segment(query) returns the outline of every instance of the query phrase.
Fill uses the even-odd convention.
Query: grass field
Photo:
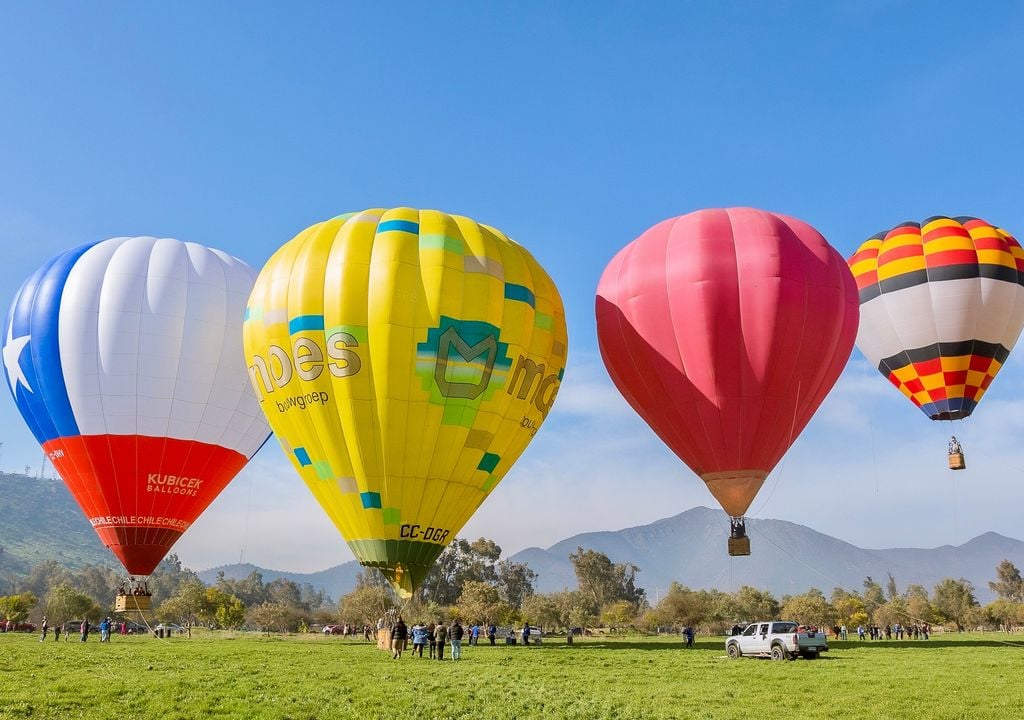
[[[35,635],[0,634],[0,718],[194,719],[431,718],[744,718],[767,717],[816,718],[988,718],[1002,720],[1024,717],[1024,643],[1002,634],[970,634],[918,642],[834,642],[831,652],[818,661],[727,660],[721,638],[699,640],[693,649],[684,649],[676,638],[582,639],[569,648],[562,639],[551,639],[541,646],[464,647],[460,663],[405,656],[396,661],[370,644],[332,637],[195,634],[192,639],[115,638],[111,644],[50,641],[40,645]]]

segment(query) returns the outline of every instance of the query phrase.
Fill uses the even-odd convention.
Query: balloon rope
[[[880,492],[879,487],[879,478],[875,440],[873,429],[873,423],[870,414],[868,414],[869,434],[870,444],[872,452],[873,468],[873,472],[877,496]]]
[[[778,466],[778,471],[774,473],[775,479],[773,486],[768,495],[760,504],[754,516],[758,515],[764,511],[780,483],[782,474],[786,463],[788,460],[788,450],[792,445],[799,404],[800,395],[802,383],[798,381],[796,400],[793,413],[787,446],[787,451],[783,458],[782,463]]]
[[[244,555],[247,548],[247,536],[249,525],[251,510],[251,503],[253,484],[253,476],[251,466],[247,463],[245,470],[249,480],[248,496],[244,524],[241,547],[240,551],[239,564],[243,564],[244,560]]]

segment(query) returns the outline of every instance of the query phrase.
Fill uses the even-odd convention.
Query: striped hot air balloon
[[[248,381],[242,355],[241,328],[245,303],[255,277],[254,269],[225,253],[196,244],[149,237],[120,237],[78,247],[54,257],[26,280],[15,297],[8,313],[3,355],[6,377],[19,411],[104,544],[111,549],[131,575],[148,576],[173,545],[267,439],[270,433]]]
[[[861,321],[856,343],[867,359],[915,405],[933,420],[960,420],[972,414],[1014,346],[1024,324],[1024,250],[1008,232],[978,218],[934,216],[921,223],[908,221],[875,235],[861,245],[849,261],[859,289]]]

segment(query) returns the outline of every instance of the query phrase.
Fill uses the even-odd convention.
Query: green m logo
[[[443,396],[450,398],[476,399],[485,391],[490,381],[497,355],[498,345],[495,335],[489,335],[471,345],[460,336],[456,328],[452,326],[447,328],[441,335],[438,342],[437,357],[434,372],[434,380]],[[470,363],[475,372],[479,372],[479,378],[475,381],[468,378],[463,382],[449,380],[449,363],[453,351],[464,363]],[[457,369],[452,375],[456,377],[466,374]],[[482,358],[482,364],[474,362],[477,358]]]

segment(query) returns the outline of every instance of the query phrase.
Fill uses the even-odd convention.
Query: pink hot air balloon
[[[596,309],[599,344],[604,362],[618,389],[657,434],[703,481],[733,521],[730,554],[750,554],[742,518],[767,476],[807,424],[839,376],[851,352],[859,323],[857,287],[843,257],[810,225],[790,217],[749,208],[701,210],[657,224],[619,252],[606,268],[597,290]]]

